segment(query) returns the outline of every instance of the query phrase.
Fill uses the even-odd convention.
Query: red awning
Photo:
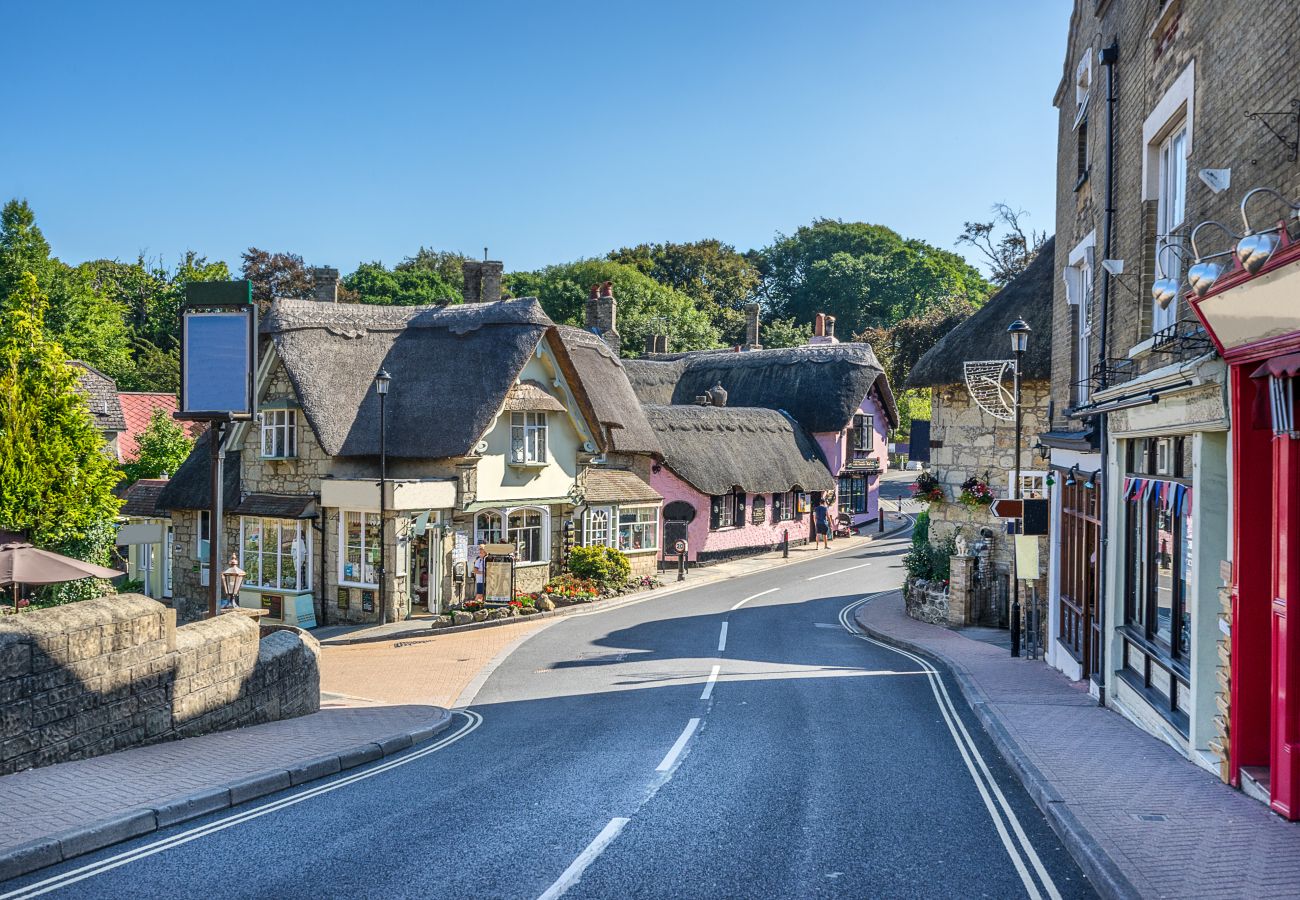
[[[1292,353],[1271,358],[1264,363],[1252,373],[1251,377],[1257,379],[1268,377],[1293,377],[1300,373],[1300,353]]]

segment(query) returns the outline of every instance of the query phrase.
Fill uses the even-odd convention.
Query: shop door
[[[1061,556],[1059,625],[1058,640],[1080,664],[1083,678],[1088,678],[1099,671],[1101,639],[1101,628],[1098,614],[1099,598],[1097,572],[1100,547],[1100,484],[1092,490],[1077,482],[1075,485],[1062,485]]]
[[[1300,604],[1300,572],[1297,567],[1296,548],[1300,535],[1300,442],[1287,435],[1273,436],[1273,469],[1275,477],[1272,600],[1273,713],[1272,718],[1273,745],[1271,773],[1271,806],[1276,812],[1292,820],[1300,818],[1300,636],[1290,626],[1290,613],[1295,611],[1300,619],[1300,608],[1292,610],[1291,603]]]
[[[431,613],[441,613],[443,606],[443,590],[444,530],[442,526],[430,526],[429,532],[427,565],[428,575],[427,595],[428,599],[428,608]]]

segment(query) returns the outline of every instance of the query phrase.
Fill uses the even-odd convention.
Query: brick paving
[[[145,806],[160,806],[179,798],[272,770],[287,768],[311,759],[352,750],[357,746],[421,727],[442,714],[426,706],[357,707],[332,704],[308,716],[131,749],[90,759],[66,762],[0,777],[0,853],[28,842],[84,826]]]
[[[1300,897],[1300,825],[1283,821],[1258,802],[1229,787],[1113,711],[1098,706],[1085,689],[1039,661],[1011,658],[1006,650],[946,628],[918,622],[905,616],[901,595],[877,598],[858,610],[858,622],[869,630],[916,645],[949,663],[973,685],[981,701],[1078,822],[1143,897]]]

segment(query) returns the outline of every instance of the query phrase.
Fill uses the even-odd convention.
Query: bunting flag
[[[1123,493],[1122,495],[1125,500],[1129,500],[1131,496],[1133,479],[1130,477],[1126,477],[1124,483]]]
[[[1129,502],[1141,502],[1153,500],[1163,509],[1183,516],[1190,515],[1192,506],[1192,491],[1190,486],[1175,482],[1137,477],[1126,477],[1122,497]]]

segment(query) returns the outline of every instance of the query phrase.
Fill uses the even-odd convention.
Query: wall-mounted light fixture
[[[1090,490],[1095,489],[1100,475],[1100,470],[1095,470],[1088,478],[1084,485],[1085,488]]]
[[[1102,268],[1112,276],[1118,277],[1124,273],[1125,263],[1123,259],[1112,259],[1108,258],[1101,261]]]
[[[1233,255],[1233,250],[1222,251],[1206,256],[1200,253],[1196,240],[1196,236],[1200,229],[1208,225],[1214,226],[1235,240],[1241,237],[1221,223],[1213,220],[1207,220],[1198,224],[1191,232],[1190,241],[1195,262],[1188,270],[1188,280],[1191,290],[1199,297],[1209,291],[1221,276],[1225,268],[1223,264],[1209,260]]]
[[[1165,251],[1174,251],[1176,255],[1181,261],[1186,262],[1185,252],[1180,245],[1167,242],[1160,246],[1156,254],[1156,277],[1152,286],[1152,297],[1161,309],[1166,309],[1176,298],[1180,288],[1180,278],[1166,276],[1162,261],[1162,257]]]
[[[1065,486],[1071,486],[1075,485],[1077,480],[1078,467],[1077,464],[1072,466],[1067,473],[1065,481]]]
[[[1043,443],[1040,439],[1032,449],[1037,452],[1041,459],[1046,460],[1050,458],[1051,448]]]
[[[1238,259],[1246,270],[1252,275],[1258,272],[1277,249],[1281,240],[1279,233],[1285,226],[1285,222],[1279,222],[1271,227],[1257,231],[1251,227],[1247,214],[1247,204],[1256,194],[1267,193],[1286,204],[1293,219],[1300,211],[1300,204],[1294,203],[1272,188],[1260,187],[1251,190],[1244,196],[1240,206],[1240,211],[1245,233],[1237,243],[1236,252]]]

